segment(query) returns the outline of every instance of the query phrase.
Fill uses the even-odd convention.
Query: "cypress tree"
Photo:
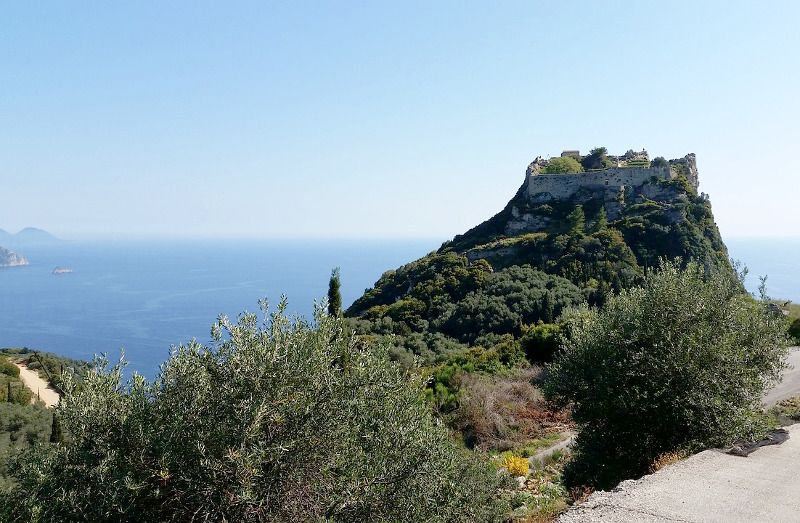
[[[550,290],[544,292],[542,299],[541,306],[541,320],[545,323],[552,323],[554,319],[554,304],[553,306]]]
[[[12,394],[11,384],[9,381],[7,384],[7,402],[11,403],[13,401]]]
[[[48,440],[52,443],[63,443],[63,434],[61,429],[60,422],[56,413],[53,413],[52,420],[50,440]]]
[[[337,267],[332,270],[329,282],[328,297],[328,313],[332,316],[337,316],[341,315],[342,309],[342,301],[340,289],[341,284],[340,281],[340,269]]]

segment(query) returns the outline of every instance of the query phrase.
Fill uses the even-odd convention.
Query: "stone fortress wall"
[[[666,180],[675,179],[678,175],[675,168],[679,165],[684,165],[689,182],[697,189],[698,185],[698,179],[694,153],[670,162],[670,167],[616,167],[579,173],[559,174],[540,174],[529,167],[526,178],[527,184],[527,193],[529,197],[547,194],[556,199],[568,198],[582,188],[586,188],[594,190],[602,189],[614,191],[624,190],[624,186],[640,186],[649,181],[653,177]]]

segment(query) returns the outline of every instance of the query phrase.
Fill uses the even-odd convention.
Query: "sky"
[[[498,212],[521,185],[527,164],[535,157],[606,146],[612,154],[645,147],[652,155],[673,158],[696,152],[702,191],[709,194],[723,237],[797,236],[800,126],[800,2],[675,1],[659,2],[408,1],[396,2],[0,2],[0,228],[42,227],[64,238],[145,237],[450,238]]]

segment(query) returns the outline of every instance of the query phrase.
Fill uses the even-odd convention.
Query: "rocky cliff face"
[[[727,252],[714,220],[710,202],[705,195],[698,195],[694,184],[683,176],[672,179],[649,179],[640,184],[608,187],[590,185],[579,188],[567,197],[555,197],[548,192],[531,195],[525,183],[502,211],[441,247],[464,254],[471,260],[484,259],[499,265],[530,263],[536,266],[548,265],[564,253],[559,246],[578,241],[581,245],[575,248],[581,255],[598,240],[614,235],[616,244],[624,244],[636,258],[635,265],[641,268],[657,264],[660,257],[698,259],[710,265],[723,266],[728,265]]]
[[[23,266],[29,264],[28,260],[24,257],[16,253],[2,247],[0,247],[0,267],[6,267]]]
[[[504,232],[507,236],[530,232],[546,231],[558,218],[548,211],[548,203],[569,201],[577,205],[602,205],[609,221],[614,221],[623,218],[633,206],[650,202],[658,203],[665,210],[674,204],[685,206],[689,199],[691,189],[680,184],[661,180],[649,180],[641,184],[632,186],[598,187],[583,187],[567,198],[555,198],[547,193],[542,193],[512,202],[511,217],[506,224]],[[670,212],[670,223],[675,223],[681,219],[680,213]]]

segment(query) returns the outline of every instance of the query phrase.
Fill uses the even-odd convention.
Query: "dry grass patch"
[[[779,418],[787,418],[792,421],[800,421],[800,395],[780,401],[775,407],[774,406],[771,412]]]
[[[536,384],[541,375],[541,369],[537,368],[517,369],[505,375],[485,376],[474,374],[466,374],[461,377],[459,386],[460,390],[459,407],[455,414],[455,426],[462,433],[468,446],[482,450],[506,450],[522,446],[532,440],[561,429],[568,425],[569,420],[567,412],[553,410],[548,406]]]
[[[651,464],[649,468],[649,473],[654,473],[664,468],[669,465],[676,463],[684,459],[690,455],[690,452],[686,450],[678,450],[676,451],[666,452],[659,455]]]

